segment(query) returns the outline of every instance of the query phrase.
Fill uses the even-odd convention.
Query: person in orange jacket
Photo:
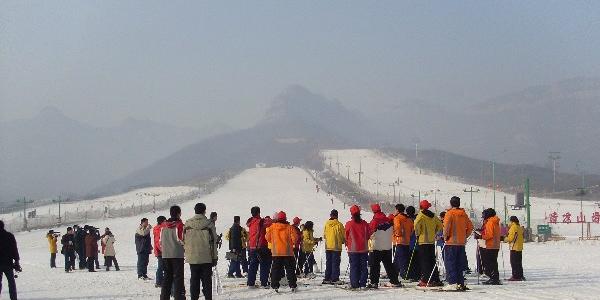
[[[405,214],[405,207],[402,203],[395,206],[396,212],[393,221],[393,244],[395,248],[394,259],[394,264],[399,273],[400,277],[406,277],[411,252],[410,251],[410,244],[411,236],[414,230],[413,220]]]
[[[296,283],[297,279],[295,271],[296,262],[294,256],[294,246],[297,241],[297,235],[293,227],[289,223],[285,212],[281,211],[277,214],[277,218],[272,224],[269,231],[267,231],[265,238],[272,246],[271,250],[272,256],[271,279],[271,286],[277,293],[280,286],[280,281],[284,270],[290,287],[294,293],[297,287]]]
[[[466,263],[465,246],[467,239],[473,231],[473,226],[471,221],[466,213],[460,206],[460,198],[454,195],[450,201],[451,208],[446,213],[443,219],[443,240],[446,244],[443,246],[444,252],[444,263],[447,273],[447,277],[448,285],[443,289],[452,290],[467,290],[462,272]]]
[[[490,279],[486,281],[482,284],[491,285],[500,285],[498,266],[498,262],[497,262],[501,239],[500,234],[500,220],[496,215],[496,211],[491,208],[487,208],[483,213],[484,220],[481,235],[475,236],[485,241],[485,249],[481,253],[482,262],[484,266],[484,272]]]

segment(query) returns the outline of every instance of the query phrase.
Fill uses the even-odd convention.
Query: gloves
[[[212,266],[214,267],[218,266],[217,265],[218,260],[217,259],[213,259],[212,262]]]
[[[16,263],[15,261],[15,265],[14,263],[13,269],[18,272],[22,272],[22,269],[18,261]]]

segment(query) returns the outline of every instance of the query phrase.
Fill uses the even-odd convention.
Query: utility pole
[[[350,171],[350,165],[346,165],[347,169],[347,180],[350,181],[350,174],[349,169]]]
[[[61,225],[62,223],[61,205],[65,200],[62,199],[60,195],[58,198],[59,199],[53,199],[52,202],[54,203],[58,203],[58,225]]]
[[[492,176],[493,194],[493,205],[494,211],[496,208],[496,192],[495,175],[495,161],[492,161]]]
[[[23,230],[26,231],[28,230],[27,219],[26,210],[27,204],[33,203],[35,201],[31,200],[26,200],[25,196],[23,199],[19,199],[15,201],[18,203],[22,203],[23,205]]]
[[[528,177],[525,180],[525,204],[527,216],[527,230],[529,239],[531,239],[531,214],[530,193],[530,181]]]
[[[387,186],[393,187],[393,201],[395,204],[396,200],[396,193],[395,186],[396,188],[396,183],[392,183]]]
[[[557,166],[557,161],[561,158],[560,153],[561,152],[550,151],[549,154],[548,158],[551,160],[552,160],[553,166],[553,193],[557,192],[556,191],[556,172],[558,165]]]
[[[475,217],[474,213],[473,204],[473,193],[476,193],[480,191],[479,189],[474,190],[472,186],[471,185],[470,190],[464,189],[465,194],[466,193],[470,193],[470,204],[471,218],[473,218]]]
[[[338,175],[340,175],[340,166],[339,159],[339,155],[338,155],[336,160],[337,170]]]
[[[362,172],[362,159],[360,159],[359,162],[359,172],[357,173],[358,175],[358,182],[360,188],[361,186],[361,182],[362,174],[365,172]]]

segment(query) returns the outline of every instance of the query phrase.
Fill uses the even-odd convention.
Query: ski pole
[[[503,277],[506,278],[506,274],[504,258],[504,250],[502,246],[502,241],[500,244],[500,249],[502,253],[502,261],[503,273]]]
[[[426,287],[428,287],[434,273],[436,269],[437,267],[438,269],[438,258],[436,255],[436,261],[431,273],[427,282]],[[445,243],[443,247],[442,246],[442,251],[443,251],[445,247]],[[435,247],[435,244],[434,245]]]
[[[481,255],[478,242],[477,244],[476,242],[476,263],[477,281],[477,285],[480,285],[480,268],[481,268],[480,264],[477,260],[478,257],[481,262]]]
[[[408,278],[408,276],[412,263],[415,251],[417,247],[416,241],[415,244],[413,248],[409,263],[409,264],[406,271],[405,278]]]

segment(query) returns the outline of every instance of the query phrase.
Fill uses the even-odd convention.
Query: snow
[[[63,222],[82,222],[87,219],[121,216],[125,212],[131,215],[130,211],[133,207],[133,211],[138,212],[141,205],[143,210],[150,211],[155,200],[157,207],[165,206],[167,202],[177,197],[183,197],[192,195],[200,190],[198,187],[186,186],[175,186],[173,187],[152,187],[133,190],[129,192],[117,195],[88,200],[61,203],[61,214]],[[57,223],[58,217],[58,204],[44,204],[36,207],[27,207],[27,212],[34,210],[36,211],[36,218],[32,219],[28,219],[28,225],[32,228],[37,228],[51,226]],[[1,219],[10,225],[6,229],[16,231],[22,228],[23,220],[22,211],[0,215]],[[104,215],[105,208],[107,209]]]
[[[472,188],[481,190],[473,195],[473,207],[478,218],[483,208],[494,207],[493,190],[487,187],[478,186],[461,183],[458,179],[418,169],[399,159],[371,149],[345,149],[343,150],[329,150],[323,151],[326,166],[337,173],[337,167],[336,163],[340,163],[340,175],[346,178],[348,171],[346,166],[350,166],[349,170],[351,182],[358,184],[358,173],[362,163],[362,188],[376,195],[381,195],[380,199],[374,200],[380,202],[391,201],[393,190],[389,185],[398,180],[402,181],[396,188],[396,193],[401,195],[402,203],[412,205],[418,205],[418,193],[421,192],[421,199],[427,199],[433,204],[437,201],[437,211],[441,211],[449,207],[449,198],[455,195],[461,197],[461,206],[470,209],[470,194],[463,191]],[[550,199],[530,197],[531,209],[532,227],[535,234],[537,224],[545,224],[545,218],[555,211],[559,214],[559,223],[563,218],[563,214],[568,212],[572,214],[572,221],[575,222],[580,213],[580,201],[557,199]],[[552,224],[553,233],[558,233],[565,236],[574,237],[581,236],[581,224]],[[504,197],[506,197],[507,205],[514,204],[515,195],[496,190],[496,210],[501,220],[504,220]],[[583,202],[583,214],[589,222],[593,213],[600,210],[596,204],[591,202]],[[525,226],[526,210],[513,210],[508,206],[507,216],[515,215],[521,220],[521,224]],[[600,224],[591,224],[592,235],[600,235]],[[414,199],[411,195],[415,195]]]
[[[223,278],[224,289],[222,294],[214,299],[259,299],[275,296],[284,299],[346,299],[350,298],[371,299],[456,299],[460,298],[473,299],[590,299],[596,299],[600,289],[600,278],[596,275],[600,270],[600,264],[590,263],[600,260],[599,242],[593,241],[583,242],[567,240],[559,242],[531,243],[525,246],[524,259],[525,275],[529,281],[520,283],[507,283],[502,286],[477,286],[475,276],[467,279],[474,291],[461,295],[419,291],[411,288],[414,284],[405,289],[352,292],[328,286],[320,286],[320,278],[312,280],[300,279],[298,293],[277,295],[271,290],[250,290],[237,285],[245,280]],[[134,232],[142,216],[154,221],[159,214],[167,215],[165,211],[160,211],[155,214],[148,213],[135,216],[95,221],[89,224],[100,228],[109,227],[115,235],[117,242],[115,246],[121,271],[88,273],[84,270],[66,274],[62,269],[63,259],[59,254],[57,261],[59,268],[51,270],[48,266],[49,254],[45,237],[46,229],[15,233],[21,253],[23,271],[17,280],[20,299],[157,299],[160,291],[154,287],[153,282],[137,281],[135,269],[136,259],[134,243]],[[181,204],[184,220],[193,216],[193,207],[196,202],[204,202],[210,211],[216,211],[220,214],[217,226],[218,232],[223,232],[231,225],[233,216],[238,215],[244,220],[249,217],[250,206],[259,205],[265,215],[284,209],[290,219],[297,215],[305,220],[315,221],[315,236],[321,236],[323,226],[332,208],[338,208],[342,223],[349,219],[348,209],[334,197],[334,202],[322,191],[316,194],[315,183],[307,172],[299,168],[259,168],[244,171],[211,194]],[[224,240],[224,247],[220,251],[219,272],[222,278],[226,275],[227,262],[224,258],[227,244]],[[508,253],[505,248],[504,269],[500,262],[500,272],[510,273]],[[473,244],[467,246],[470,264],[473,269],[475,254]],[[345,252],[342,256],[342,277],[347,280],[346,270],[347,258]],[[157,263],[152,256],[148,274],[152,277]],[[317,265],[324,255],[320,247],[316,254]],[[186,266],[186,287],[189,292],[189,272]],[[8,299],[5,289],[0,299]],[[364,217],[369,220],[372,214],[365,212]],[[56,229],[65,232],[65,226]]]

